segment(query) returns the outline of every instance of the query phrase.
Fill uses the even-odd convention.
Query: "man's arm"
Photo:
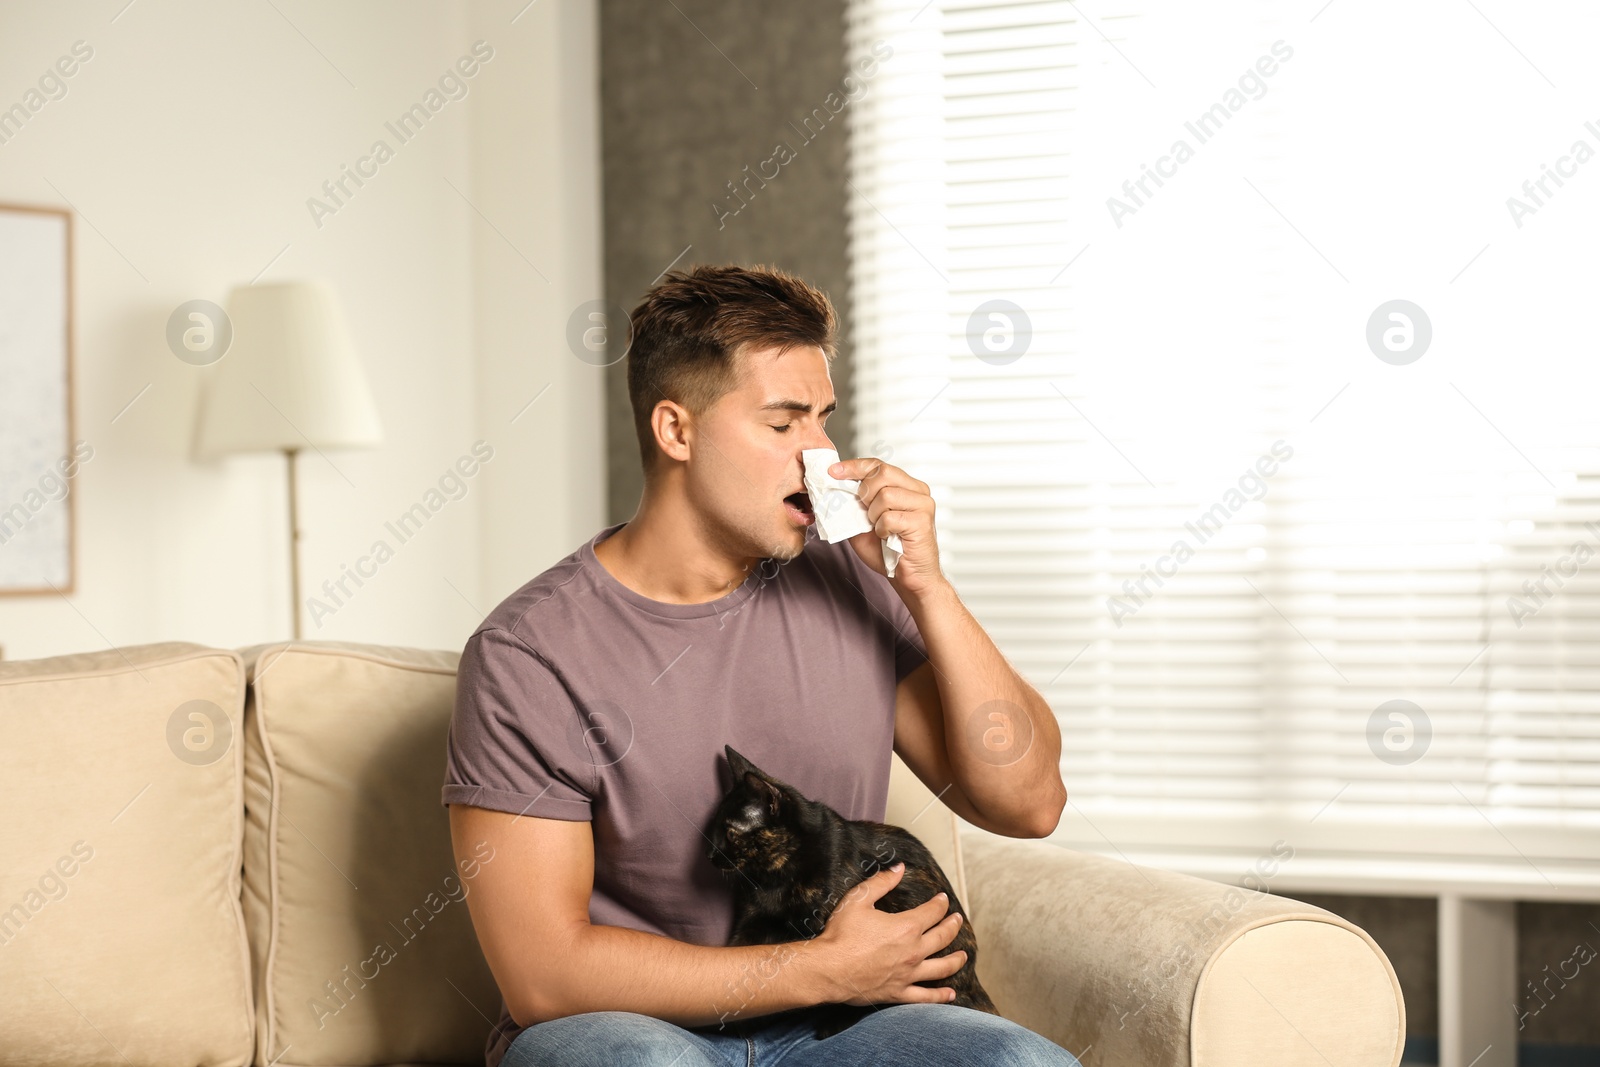
[[[821,936],[777,945],[722,947],[699,946],[625,928],[591,924],[588,914],[595,865],[591,823],[520,816],[461,804],[449,805],[453,847],[461,870],[476,869],[466,900],[477,938],[514,1021],[520,1026],[588,1011],[625,1010],[692,1027],[821,1003],[948,1002],[954,991],[911,984],[951,976],[967,959],[963,951],[928,959],[954,939],[960,920],[939,897],[900,914],[877,911],[872,903],[898,881],[899,873],[878,872],[839,903]],[[484,843],[492,847],[490,862],[482,862]]]
[[[857,493],[874,528],[851,537],[850,543],[864,565],[887,579],[911,614],[926,647],[928,662],[902,679],[896,693],[894,748],[904,761],[953,811],[986,830],[1012,837],[1045,837],[1055,829],[1067,799],[1059,770],[1061,739],[1054,713],[1040,693],[1016,672],[959,598],[953,585],[944,576],[937,547],[936,504],[927,485],[900,468],[872,456],[833,463],[828,473],[838,478],[859,478]],[[888,578],[883,556],[883,539],[899,534],[903,550],[894,578]]]
[[[1059,772],[1061,738],[1054,714],[1044,697],[1013,669],[947,581],[915,594],[900,591],[927,648],[928,660],[901,680],[896,691],[894,751],[955,813],[980,828],[1011,837],[1045,837],[1055,829],[1068,797]]]

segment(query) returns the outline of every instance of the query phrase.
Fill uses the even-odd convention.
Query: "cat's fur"
[[[948,910],[964,914],[953,941],[933,956],[961,950],[968,954],[962,968],[950,977],[919,982],[926,987],[950,986],[958,993],[952,1004],[1000,1014],[976,977],[977,941],[970,919],[946,876],[923,843],[900,827],[869,821],[846,820],[828,805],[806,798],[793,787],[766,774],[730,746],[724,746],[733,783],[717,809],[710,828],[710,859],[731,883],[735,917],[729,945],[778,944],[817,937],[846,892],[872,874],[903,861],[906,867],[899,882],[874,905],[882,911],[899,912],[918,906],[942,891],[948,894]],[[816,1038],[821,1039],[843,1030],[875,1008],[834,1003],[817,1009]]]

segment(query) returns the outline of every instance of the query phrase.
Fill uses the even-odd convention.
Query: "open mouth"
[[[803,489],[784,498],[784,505],[792,520],[803,526],[808,526],[815,522],[815,516],[809,495]]]

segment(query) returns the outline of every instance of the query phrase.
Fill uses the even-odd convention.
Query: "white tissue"
[[[830,544],[873,529],[866,508],[857,495],[859,480],[836,478],[828,474],[828,468],[840,458],[835,449],[816,448],[802,450],[805,488],[810,498],[819,534]],[[883,558],[887,575],[892,578],[903,551],[903,544],[898,533],[890,533],[883,541]]]

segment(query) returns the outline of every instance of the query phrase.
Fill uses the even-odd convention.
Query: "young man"
[[[903,914],[874,908],[902,872],[875,873],[839,904],[820,935],[779,946],[730,946],[731,889],[708,858],[708,823],[725,788],[724,744],[848,818],[884,818],[891,749],[954,811],[977,826],[1012,837],[1043,837],[1055,827],[1066,798],[1059,774],[1060,733],[1046,701],[1011,668],[941,573],[929,487],[898,467],[871,458],[843,460],[832,474],[855,479],[874,529],[832,546],[819,538],[803,499],[802,449],[833,446],[824,425],[836,405],[828,367],[835,354],[836,315],[826,295],[781,270],[703,267],[666,274],[633,312],[627,378],[646,481],[634,518],[609,527],[506,599],[483,621],[462,652],[443,792],[458,860],[489,842],[495,861],[480,865],[468,911],[504,1001],[486,1050],[487,1067],[561,1065],[783,1063],[788,1064],[1076,1064],[1067,1052],[1020,1024],[949,1004],[950,987],[915,984],[953,975],[966,954],[928,958],[951,942],[961,919],[941,896]],[[761,1016],[833,1001],[882,1007],[840,1034],[817,1042],[802,1011],[763,1021]],[[894,579],[886,578],[881,541],[893,531],[904,543]]]

